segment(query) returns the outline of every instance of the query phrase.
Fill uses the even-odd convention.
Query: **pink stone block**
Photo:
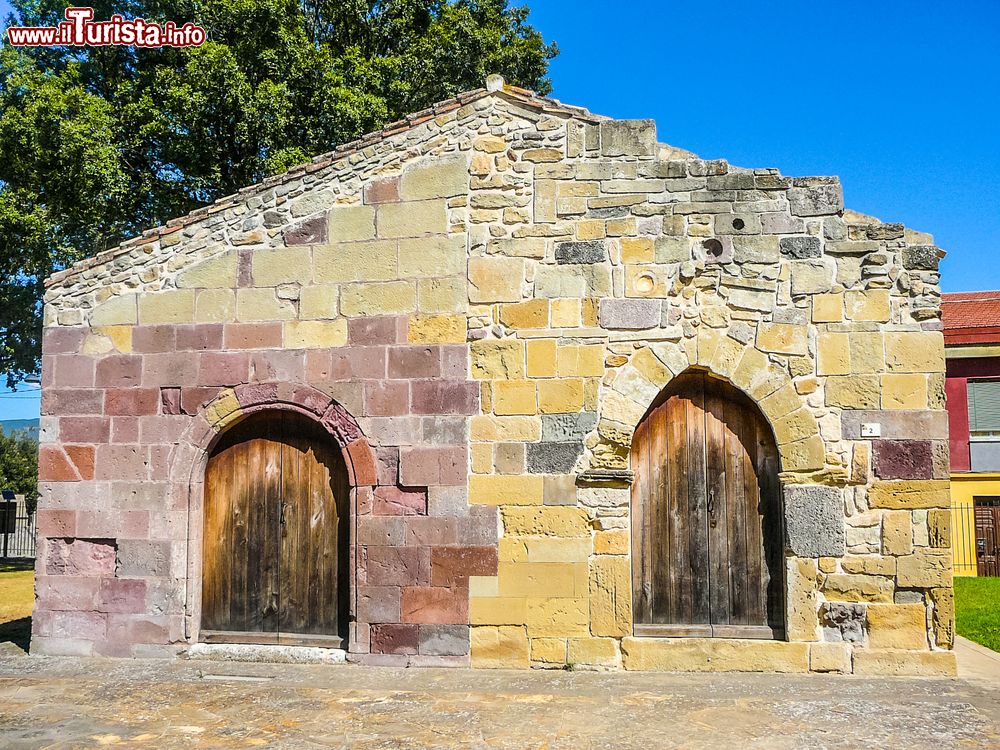
[[[417,624],[408,624],[385,623],[371,625],[370,646],[373,654],[416,654],[418,650],[419,633]]]
[[[394,176],[373,180],[366,184],[363,193],[363,199],[365,204],[377,204],[391,202],[397,202],[400,200],[399,189],[399,176]]]
[[[158,388],[133,388],[110,389],[106,392],[105,401],[105,414],[113,416],[138,416],[155,414],[159,411],[160,393]]]
[[[468,623],[468,588],[458,587],[447,588],[439,587],[417,586],[419,587],[406,587],[402,589],[401,606],[402,623],[420,623],[459,624]]]
[[[95,476],[99,479],[126,480],[148,480],[148,458],[146,446],[122,444],[98,445],[95,464]]]
[[[400,452],[400,483],[407,486],[452,485],[464,483],[467,469],[467,452],[465,447],[459,446],[433,448],[415,447],[402,448]]]
[[[60,326],[43,329],[42,350],[47,354],[78,353],[88,329],[82,327],[69,327]]]
[[[475,382],[440,380],[424,380],[412,382],[412,413],[431,415],[474,415],[479,413],[479,384]]]
[[[436,346],[396,346],[389,349],[388,362],[388,374],[390,378],[405,378],[409,379],[422,378],[440,378],[441,370],[440,348]]]
[[[381,447],[376,450],[376,463],[377,485],[395,485],[398,483],[399,455],[399,448],[391,446],[389,447]]]
[[[405,544],[409,546],[428,546],[432,547],[453,545],[458,542],[458,530],[461,519],[445,517],[430,517],[413,516],[404,518],[405,526]]]
[[[184,325],[176,327],[176,347],[180,350],[193,350],[197,351],[218,350],[223,349],[223,324],[212,323],[208,324]]]
[[[249,375],[249,354],[239,352],[206,352],[199,355],[198,383],[204,386],[231,386],[242,383],[247,382]]]
[[[430,552],[429,548],[396,546],[368,546],[363,549],[362,563],[364,567],[364,584],[375,586],[400,586],[424,584],[428,583],[430,578]]]
[[[105,417],[89,416],[76,416],[74,417],[64,417],[59,420],[59,436],[61,441],[65,443],[94,443],[107,442],[110,438],[110,426],[111,420]]]
[[[195,415],[216,397],[221,389],[218,387],[185,387],[181,389],[181,409],[184,414],[191,415]]]
[[[116,355],[106,355],[99,360],[96,371],[96,383],[99,387],[112,388],[126,388],[139,386],[141,382],[142,368],[142,357],[138,355],[114,354]]]
[[[107,613],[143,613],[145,609],[147,584],[145,580],[133,579],[106,578],[101,580],[99,589],[98,606],[99,611]]]
[[[399,516],[408,515],[426,515],[427,509],[427,494],[426,489],[406,489],[395,486],[380,486],[375,488],[373,511],[375,515]]]
[[[361,438],[353,441],[346,446],[346,451],[353,474],[353,482],[355,486],[372,485],[376,484],[377,477],[373,451],[365,440]]]
[[[116,561],[116,548],[111,540],[83,539],[48,539],[45,548],[44,570],[48,575],[71,576],[114,576]]]
[[[224,348],[229,349],[280,349],[282,345],[282,325],[278,323],[231,323],[224,326]]]
[[[165,415],[177,415],[181,414],[181,388],[161,388],[161,413]]]
[[[95,382],[95,363],[93,358],[85,355],[71,354],[65,354],[54,357],[54,386],[59,387],[93,387]]]
[[[431,582],[436,586],[451,586],[460,584],[470,576],[492,576],[497,574],[498,564],[498,552],[496,546],[459,546],[457,547],[436,547],[432,549],[431,560],[432,573]]]
[[[99,509],[101,510],[82,510],[77,513],[77,534],[82,537],[96,538],[94,537],[141,539],[147,538],[149,533],[149,511],[143,510]]]
[[[384,347],[371,346],[339,348],[330,352],[330,362],[329,369],[323,380],[341,380],[354,378],[373,379],[380,379],[386,376],[386,351]]]
[[[104,390],[44,388],[42,393],[41,410],[42,415],[68,416],[73,415],[97,415],[102,414]]]
[[[300,382],[304,379],[305,369],[305,354],[303,350],[271,350],[260,352],[253,352],[250,356],[250,381],[255,382],[267,381]]]
[[[198,375],[199,355],[194,352],[170,352],[158,354],[146,354],[143,359],[143,386],[159,388],[165,386],[183,386],[196,384]]]
[[[40,481],[52,481],[56,482],[71,481],[79,481],[80,477],[74,465],[61,447],[53,445],[42,445],[39,449],[39,466],[38,475]]]
[[[464,345],[442,345],[441,350],[441,378],[449,380],[466,380],[469,376],[469,348]]]
[[[139,418],[131,416],[116,416],[111,419],[111,442],[118,444],[133,444],[139,442],[140,429],[139,426]]]
[[[37,607],[41,610],[64,610],[87,611],[96,609],[101,582],[106,579],[95,577],[85,577],[69,575],[37,575],[35,579],[35,588],[37,596]]]
[[[174,325],[154,325],[152,326],[137,326],[132,328],[132,343],[133,351],[137,353],[158,353],[171,352],[176,349],[176,330]]]
[[[360,346],[394,344],[406,340],[407,330],[407,322],[405,317],[389,316],[366,316],[349,319],[348,324],[348,343],[352,346]]]
[[[36,514],[36,533],[42,536],[51,537],[72,537],[76,535],[76,512],[72,510],[55,510],[37,509]]]
[[[409,384],[405,381],[389,381],[380,380],[365,382],[364,387],[364,415],[369,416],[388,416],[403,415],[409,413]]]
[[[389,586],[358,586],[357,619],[359,623],[399,622],[401,613],[400,606],[400,599],[401,591],[399,587]]]

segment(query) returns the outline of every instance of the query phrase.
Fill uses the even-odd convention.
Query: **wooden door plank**
[[[759,479],[757,462],[758,458],[758,428],[756,419],[750,418],[745,421],[744,444],[746,449],[744,463],[744,504],[746,516],[745,528],[747,557],[748,605],[748,625],[764,624],[766,620],[766,604],[761,582],[763,567],[763,542]]]
[[[668,451],[667,404],[659,404],[651,416],[649,427],[651,433],[647,439],[647,464],[649,468],[650,480],[647,490],[649,522],[646,529],[646,539],[648,574],[646,580],[651,593],[660,602],[657,606],[667,619],[673,621],[677,596],[671,571],[672,566],[671,551],[671,528],[672,520],[668,495],[669,470],[668,461],[664,459]]]
[[[688,510],[689,518],[688,541],[689,545],[692,616],[691,623],[710,623],[710,563],[708,543],[708,526],[706,472],[706,459],[704,391],[705,376],[700,372],[693,381],[687,406],[687,430],[688,452],[686,464],[688,484]]]
[[[714,624],[730,624],[731,616],[729,529],[728,515],[726,435],[726,398],[721,382],[707,377],[705,383],[705,396],[706,486],[707,490],[710,612],[710,621]]]
[[[655,621],[663,623],[693,623],[691,575],[691,559],[689,553],[688,531],[687,430],[687,401],[679,395],[673,395],[666,401],[665,418],[667,429],[667,457],[668,490],[664,499],[667,511],[665,527],[668,539],[668,548],[671,552],[670,559],[654,563],[665,566],[669,576],[669,592],[664,606],[658,607],[655,616]],[[662,533],[662,527],[655,532]]]
[[[748,415],[739,406],[728,403],[726,411],[727,421],[726,440],[726,457],[728,478],[726,490],[726,499],[728,514],[728,546],[730,554],[729,572],[730,592],[730,623],[734,625],[748,625],[748,584],[746,562],[746,508],[743,499],[745,477],[744,472],[746,450],[743,443],[744,425]]]

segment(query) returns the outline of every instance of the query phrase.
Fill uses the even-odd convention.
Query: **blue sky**
[[[942,265],[944,291],[1000,289],[1000,265],[993,259],[1000,246],[1000,206],[994,181],[1000,166],[1000,4],[994,0],[964,0],[958,3],[892,0],[839,0],[835,3],[763,0],[757,2],[648,0],[612,3],[589,0],[526,0],[532,9],[530,21],[562,50],[550,67],[555,97],[605,115],[656,119],[659,140],[744,167],[777,167],[787,175],[837,174],[843,182],[847,207],[931,233],[949,254]],[[37,400],[0,396],[0,418],[37,415]],[[6,16],[8,5],[0,0],[0,16]]]

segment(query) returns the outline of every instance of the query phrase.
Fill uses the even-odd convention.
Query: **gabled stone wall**
[[[251,408],[296,408],[317,415],[356,461],[352,651],[357,659],[387,663],[466,663],[486,667],[543,666],[937,673],[952,670],[953,620],[937,250],[928,236],[845,211],[836,178],[787,178],[772,170],[742,170],[658,144],[648,121],[613,121],[509,89],[471,96],[319,166],[260,187],[57,278],[47,292],[38,611],[34,649],[47,652],[141,654],[178,648],[198,637],[200,474],[211,437]],[[628,447],[635,426],[666,383],[689,366],[703,367],[751,395],[773,427],[781,458],[786,522],[786,641],[632,638]],[[861,437],[861,424],[880,424],[878,438]]]

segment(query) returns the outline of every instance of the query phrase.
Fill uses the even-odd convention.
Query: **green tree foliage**
[[[40,346],[42,280],[53,271],[289,167],[463,90],[480,87],[488,73],[499,72],[511,83],[548,93],[547,65],[557,50],[527,23],[527,8],[510,7],[506,0],[178,0],[92,2],[96,21],[118,14],[160,22],[193,22],[206,28],[207,43],[190,49],[82,48],[0,48],[0,368],[12,385],[37,369]],[[10,25],[54,26],[63,19],[64,3],[51,0],[14,0]]]
[[[24,494],[28,508],[33,513],[37,500],[38,454],[38,441],[27,433],[16,431],[9,435],[0,431],[0,490],[11,490],[16,494]]]

